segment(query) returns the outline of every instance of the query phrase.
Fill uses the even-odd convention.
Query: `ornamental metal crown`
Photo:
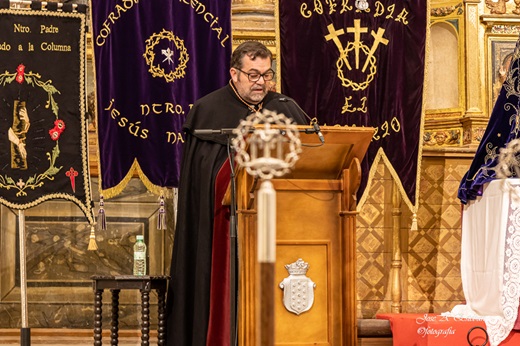
[[[304,262],[301,258],[297,260],[297,261],[290,264],[286,265],[285,266],[290,275],[305,275],[307,272],[310,266],[307,262]]]

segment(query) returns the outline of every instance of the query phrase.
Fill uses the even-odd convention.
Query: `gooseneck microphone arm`
[[[282,102],[287,102],[289,101],[296,105],[299,110],[305,115],[310,122],[310,123],[313,127],[314,128],[305,130],[305,133],[316,133],[318,136],[321,143],[324,144],[325,140],[320,128],[320,127],[316,118],[312,118],[300,107],[298,103],[291,98],[287,97],[282,97],[278,100]]]
[[[304,115],[309,121],[312,128],[310,129],[306,129],[302,132],[309,133],[316,133],[321,143],[324,144],[325,140],[320,128],[320,127],[316,118],[311,118],[298,104],[298,103],[291,98],[287,97],[280,97],[279,100],[281,102],[292,102]],[[222,135],[233,135],[234,128],[223,128],[221,129],[194,129],[192,132],[193,135],[215,135],[213,134]]]

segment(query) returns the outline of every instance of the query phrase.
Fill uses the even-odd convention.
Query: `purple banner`
[[[299,1],[279,0],[279,20],[281,47],[282,92],[294,98],[311,117],[316,117],[320,124],[374,127],[375,133],[362,165],[363,171],[361,186],[358,195],[362,196],[367,185],[371,166],[386,156],[393,174],[411,204],[415,204],[420,150],[426,33],[427,21],[427,1],[421,0],[340,1],[308,0]]]
[[[231,1],[213,0],[200,1],[180,0],[176,1],[166,0],[140,1],[92,0],[93,37],[97,86],[97,117],[99,153],[100,181],[102,192],[106,198],[120,193],[135,170],[148,188],[154,193],[162,187],[178,187],[180,162],[183,142],[182,125],[193,103],[202,96],[226,84],[229,78],[229,62],[231,51]]]

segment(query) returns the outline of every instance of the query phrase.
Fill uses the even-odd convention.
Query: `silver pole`
[[[265,180],[261,185],[258,196],[257,257],[260,275],[259,273],[260,282],[257,288],[259,291],[259,299],[261,308],[260,312],[259,331],[259,346],[274,346],[275,342],[275,317],[274,313],[275,307],[275,284],[274,280],[275,272],[276,250],[276,192],[270,180]]]
[[[255,113],[242,120],[238,128],[232,131],[237,137],[232,141],[237,153],[236,159],[239,165],[243,166],[250,175],[264,179],[258,192],[257,205],[258,210],[257,221],[257,261],[259,268],[259,284],[257,288],[257,301],[261,304],[257,326],[257,345],[262,346],[273,346],[275,339],[275,273],[276,251],[276,192],[270,180],[275,177],[280,177],[289,172],[294,165],[301,150],[301,143],[298,130],[289,118],[275,112],[265,110],[261,113]],[[276,129],[270,126],[276,124]],[[283,150],[286,145],[288,150]]]
[[[19,242],[20,264],[20,280],[21,302],[21,345],[26,346],[30,345],[30,330],[28,326],[27,301],[27,291],[26,268],[26,254],[25,252],[26,248],[25,225],[25,217],[24,210],[18,210],[19,226]]]
[[[257,246],[257,258],[259,263],[276,263],[276,192],[271,181],[269,180],[264,180],[258,192],[258,207]]]

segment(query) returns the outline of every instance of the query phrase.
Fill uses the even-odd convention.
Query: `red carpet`
[[[485,329],[485,323],[482,321],[442,316],[438,314],[378,314],[376,318],[389,320],[391,325],[393,336],[393,346],[443,346],[484,345],[486,337],[484,332],[481,328]],[[520,332],[511,332],[508,338],[501,343],[500,346],[516,346],[520,345]],[[472,328],[476,328],[471,331],[468,342],[468,333]],[[488,341],[487,345],[491,345]]]

